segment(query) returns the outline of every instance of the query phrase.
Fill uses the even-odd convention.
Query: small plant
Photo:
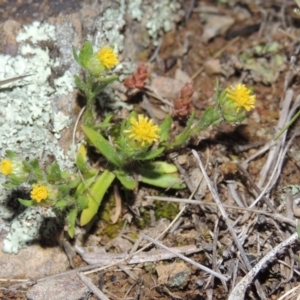
[[[82,121],[82,127],[88,145],[94,147],[105,161],[99,168],[89,166],[86,147],[83,143],[80,147],[75,162],[78,170],[76,174],[62,171],[58,164],[54,163],[43,170],[37,160],[27,161],[21,160],[11,151],[7,151],[7,155],[0,164],[0,172],[9,178],[4,187],[15,188],[22,185],[29,189],[31,199],[18,199],[25,206],[39,205],[46,208],[50,207],[65,213],[68,231],[70,238],[74,236],[77,217],[79,216],[80,225],[87,225],[97,213],[100,205],[105,195],[113,183],[117,183],[127,190],[136,190],[140,182],[159,188],[182,189],[186,187],[182,182],[175,165],[165,162],[163,158],[166,153],[185,145],[190,138],[211,125],[224,121],[233,123],[240,122],[246,118],[247,112],[254,108],[255,102],[255,95],[244,84],[238,84],[219,92],[219,87],[217,82],[215,96],[215,106],[206,108],[201,119],[197,121],[194,110],[190,115],[191,105],[191,98],[194,91],[192,84],[185,85],[180,94],[178,104],[174,109],[174,114],[180,117],[188,117],[186,125],[183,131],[177,135],[171,134],[172,118],[169,114],[159,126],[146,116],[132,111],[127,119],[119,121],[115,119],[112,114],[107,114],[100,123],[95,112],[95,100],[98,94],[110,83],[119,77],[110,73],[113,68],[119,63],[118,57],[111,47],[103,47],[95,53],[90,42],[86,42],[79,53],[73,48],[74,58],[85,72],[83,79],[76,75],[75,81],[79,89],[84,93],[86,100],[86,105]],[[143,88],[148,77],[148,69],[144,65],[139,67],[133,76],[126,80],[126,84],[131,88]]]
[[[86,102],[86,107],[85,112],[83,115],[83,123],[86,125],[91,127],[95,125],[96,117],[94,102],[99,93],[110,83],[119,77],[115,75],[111,76],[106,76],[108,72],[113,68],[119,63],[118,56],[114,51],[112,47],[102,47],[98,52],[94,53],[92,44],[87,40],[78,55],[74,46],[72,49],[74,58],[79,65],[85,70],[85,82],[77,75],[75,75],[75,82],[78,88],[85,94]]]

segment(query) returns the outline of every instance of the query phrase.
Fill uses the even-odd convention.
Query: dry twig
[[[137,253],[130,258],[127,253],[101,253],[85,251],[85,248],[80,247],[75,245],[76,252],[77,251],[87,263],[94,265],[102,265],[102,269],[118,264],[126,262],[128,264],[136,264],[148,262],[154,262],[162,260],[168,260],[173,258],[177,256],[177,253],[183,253],[186,255],[196,253],[203,250],[195,245],[191,245],[187,246],[179,247],[174,247],[170,248],[171,252],[160,250],[152,250],[148,252]],[[92,272],[86,272],[87,274]]]
[[[109,299],[102,291],[98,289],[96,285],[94,285],[90,279],[85,275],[83,273],[79,273],[77,274],[80,279],[100,300],[109,300]]]
[[[258,262],[251,270],[235,287],[231,293],[228,299],[229,300],[244,299],[245,293],[247,288],[252,282],[257,274],[263,269],[264,265],[270,262],[273,258],[275,256],[282,250],[289,246],[297,240],[298,240],[298,233],[294,233],[294,234],[284,241],[278,245],[273,249]]]

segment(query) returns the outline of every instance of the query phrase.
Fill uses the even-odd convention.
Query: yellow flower
[[[237,109],[237,113],[241,108],[243,108],[247,111],[249,111],[255,107],[256,96],[255,95],[251,95],[252,91],[245,86],[244,84],[237,84],[236,86],[232,86],[226,89],[227,94],[227,98],[233,101],[234,104]]]
[[[13,164],[11,160],[7,159],[3,159],[1,163],[0,170],[1,168],[1,173],[7,176],[8,175],[12,173],[13,169]]]
[[[159,132],[160,130],[158,126],[154,124],[153,120],[149,120],[148,117],[142,115],[138,115],[138,119],[137,119],[133,117],[130,119],[131,127],[129,130],[124,130],[124,132],[129,134],[129,138],[136,140],[136,141],[141,143],[141,146],[144,146],[147,142],[147,144],[151,144],[159,140],[160,136],[159,137]]]
[[[47,199],[49,195],[49,191],[47,187],[45,185],[41,184],[33,184],[31,194],[30,194],[32,199],[39,203],[42,201]]]
[[[4,175],[9,177],[13,176],[14,177],[18,177],[18,179],[22,180],[26,180],[29,174],[28,173],[24,168],[22,161],[16,158],[10,159],[6,158],[2,160],[0,164],[0,172]]]
[[[119,64],[118,56],[113,50],[111,47],[103,47],[98,51],[97,56],[102,65],[107,69],[110,69]]]

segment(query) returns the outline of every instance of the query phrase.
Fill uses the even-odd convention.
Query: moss
[[[134,223],[138,228],[143,229],[151,224],[151,219],[150,214],[148,210],[144,208],[143,207],[140,211],[141,215],[140,214],[140,218],[134,218]]]
[[[156,219],[165,218],[169,220],[173,220],[176,215],[177,215],[179,211],[178,204],[170,202],[158,201],[154,201],[155,207],[155,215]]]
[[[105,235],[110,238],[115,238],[122,229],[124,224],[124,221],[120,218],[116,224],[112,224],[111,222],[111,218],[112,212],[115,208],[115,200],[113,194],[108,194],[105,198],[100,208],[100,218],[103,224],[99,230],[98,229],[97,235],[101,236],[105,236]]]
[[[107,225],[104,229],[102,235],[106,235],[111,239],[116,237],[122,229],[123,227],[123,223],[125,223],[121,221],[115,224],[107,224]]]

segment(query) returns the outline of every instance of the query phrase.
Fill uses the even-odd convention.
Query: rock
[[[66,271],[69,267],[68,257],[64,253],[60,247],[42,248],[39,244],[34,244],[24,249],[20,250],[17,255],[5,253],[0,250],[0,277],[7,279],[36,279]],[[0,243],[0,247],[2,250],[2,243]]]
[[[174,263],[167,265],[161,264],[156,267],[156,269],[158,276],[158,283],[162,285],[165,285],[171,288],[183,288],[188,282],[189,278],[191,274],[191,269],[183,262],[174,262]]]
[[[35,285],[28,291],[26,295],[29,300],[47,300],[51,299],[60,300],[78,300],[84,297],[89,291],[85,284],[78,278],[76,274],[65,276],[58,278],[53,279],[40,282]]]

